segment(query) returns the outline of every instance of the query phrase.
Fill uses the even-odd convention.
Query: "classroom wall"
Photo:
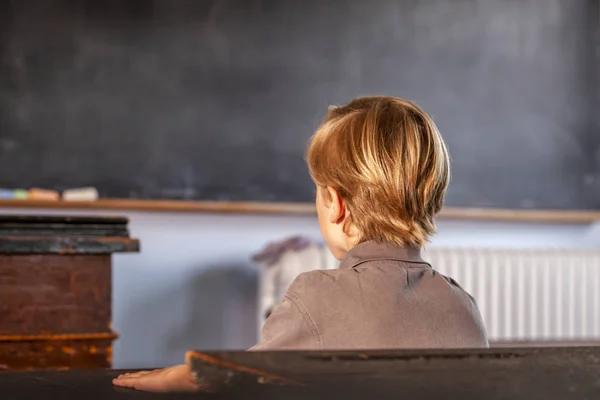
[[[320,239],[317,221],[313,216],[278,216],[160,213],[133,212],[129,213],[67,210],[0,209],[0,213],[127,215],[130,219],[131,236],[141,239],[142,253],[114,256],[113,281],[113,327],[121,335],[114,348],[114,367],[119,368],[147,368],[169,365],[181,362],[186,349],[246,349],[256,341],[256,317],[257,283],[256,268],[250,260],[251,256],[270,241],[298,234]],[[441,220],[438,225],[439,230],[431,245],[443,246],[532,247],[561,246],[569,248],[582,247],[600,247],[600,224],[537,224]]]

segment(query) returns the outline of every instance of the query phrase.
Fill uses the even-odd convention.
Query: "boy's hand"
[[[179,365],[168,368],[151,371],[143,371],[135,373],[130,373],[122,375],[113,380],[113,384],[117,386],[132,388],[138,390],[152,392],[194,392],[200,389],[190,372],[187,365]]]

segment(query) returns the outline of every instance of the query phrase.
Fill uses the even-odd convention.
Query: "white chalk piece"
[[[99,199],[99,194],[96,188],[92,187],[85,188],[78,188],[70,189],[63,191],[62,196],[62,200],[67,201],[95,201]]]

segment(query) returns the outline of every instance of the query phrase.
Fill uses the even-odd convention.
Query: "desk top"
[[[129,238],[128,219],[123,217],[63,216],[49,215],[43,216],[21,215],[0,215],[0,254],[85,254],[89,255],[102,254],[111,254],[117,252],[139,252],[139,240]]]
[[[0,373],[0,399],[5,400],[36,400],[40,399],[83,400],[107,400],[127,398],[153,398],[158,396],[114,387],[110,381],[123,371],[94,370],[96,371],[43,371],[21,372],[6,372]]]
[[[214,384],[234,391],[240,386],[251,387],[261,381],[264,386],[306,389],[320,393],[329,393],[336,398],[353,399],[377,398],[414,399],[484,399],[488,400],[521,399],[567,400],[600,399],[600,347],[557,347],[553,348],[537,348],[461,350],[433,350],[341,352],[215,352],[209,353],[189,352],[187,358],[192,370],[209,384]]]
[[[184,397],[222,399],[344,399],[410,399],[429,400],[434,399],[537,400],[580,400],[600,398],[600,347],[589,348],[496,349],[471,351],[283,352],[189,352],[188,362],[196,373],[221,386],[218,394],[199,393],[185,396],[171,394],[157,397],[172,398]],[[120,371],[58,371],[50,372],[0,373],[0,393],[3,400],[30,399],[93,400],[131,398],[156,398],[157,395],[112,387],[111,381]]]

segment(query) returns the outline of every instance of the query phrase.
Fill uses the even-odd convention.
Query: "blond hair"
[[[342,107],[330,107],[327,117],[312,137],[307,153],[307,163],[313,180],[317,186],[334,188],[345,202],[350,212],[350,223],[358,233],[361,242],[370,240],[408,246],[423,247],[435,230],[435,216],[441,209],[450,177],[449,158],[445,144],[434,122],[420,107],[411,102],[396,97],[361,97]]]

